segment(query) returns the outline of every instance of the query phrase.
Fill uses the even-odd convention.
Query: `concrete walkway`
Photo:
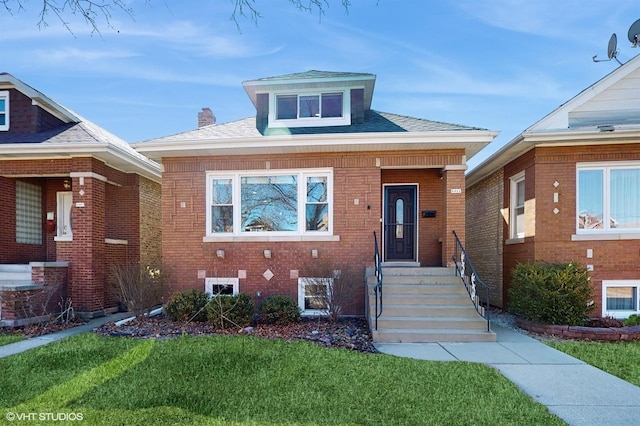
[[[2,358],[16,354],[63,339],[63,338],[82,333],[91,331],[96,328],[110,321],[117,321],[126,318],[131,317],[132,313],[122,312],[93,319],[86,323],[81,325],[38,337],[34,337],[6,345],[0,346],[0,358]]]
[[[384,344],[374,345],[381,353],[424,360],[443,361],[466,361],[483,363],[495,368],[535,401],[547,406],[550,412],[556,415],[572,426],[613,426],[640,425],[640,388],[581,361],[545,345],[538,340],[504,327],[491,325],[497,336],[497,342],[461,343]]]

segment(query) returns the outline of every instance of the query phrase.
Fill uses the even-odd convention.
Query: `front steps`
[[[493,342],[497,339],[495,333],[487,330],[487,323],[476,311],[460,279],[453,268],[439,267],[426,268],[412,267],[383,267],[383,313],[378,319],[378,327],[375,331],[375,304],[374,287],[376,280],[372,273],[367,273],[367,282],[370,311],[369,321],[372,331],[374,342],[381,343],[471,342]]]

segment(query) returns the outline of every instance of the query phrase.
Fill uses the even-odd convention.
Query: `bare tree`
[[[56,17],[68,31],[73,35],[69,16],[79,16],[83,18],[85,24],[91,28],[92,32],[99,34],[101,27],[113,28],[111,22],[114,13],[121,11],[133,18],[133,9],[129,7],[127,0],[41,0],[39,15],[37,24],[39,28],[47,27],[50,15]],[[230,18],[234,21],[240,30],[239,18],[246,18],[256,24],[262,17],[255,0],[231,0],[234,7]],[[319,16],[323,16],[330,3],[330,0],[289,0],[299,10],[311,13],[317,12]],[[0,4],[11,15],[24,11],[27,0],[0,0]],[[343,7],[348,10],[351,0],[341,0]],[[152,0],[146,0],[148,4]]]

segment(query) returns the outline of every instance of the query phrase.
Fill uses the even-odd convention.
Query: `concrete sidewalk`
[[[548,407],[549,411],[573,426],[613,426],[640,425],[640,388],[561,352],[547,346],[535,339],[507,328],[492,324],[492,328],[497,334],[497,342],[461,343],[387,344],[376,344],[375,347],[382,353],[415,359],[439,361],[466,361],[483,363],[495,368],[534,400]]]
[[[131,312],[122,312],[93,319],[84,324],[42,336],[27,339],[6,345],[0,346],[0,358],[6,357],[23,352],[27,350],[48,344],[70,336],[90,331],[108,322],[121,320],[132,316]]]

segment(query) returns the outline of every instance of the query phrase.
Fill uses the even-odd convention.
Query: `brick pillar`
[[[443,169],[443,189],[444,211],[444,232],[442,244],[442,252],[443,266],[454,266],[452,258],[453,258],[455,247],[455,242],[453,234],[454,229],[463,245],[465,242],[465,185],[464,166],[448,166]]]
[[[104,296],[105,274],[104,268],[105,244],[105,181],[88,173],[78,173],[87,176],[73,177],[73,247],[71,255],[71,264],[72,268],[70,289],[69,293],[73,301],[74,308],[77,312],[86,316],[92,316],[105,308],[104,303]]]

